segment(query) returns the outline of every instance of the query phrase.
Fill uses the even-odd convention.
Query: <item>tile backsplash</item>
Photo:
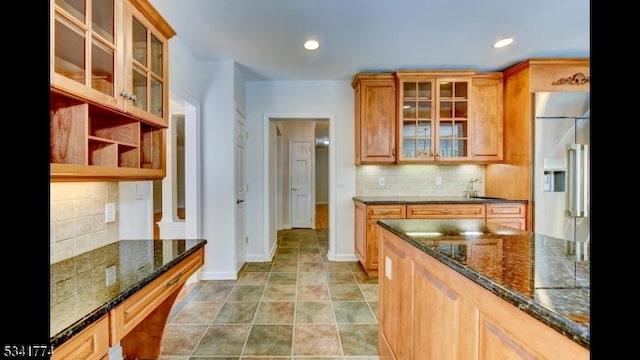
[[[105,223],[105,204],[110,203],[115,203],[117,215],[119,192],[119,187],[117,182],[50,182],[50,263],[52,264],[109,244],[118,241],[119,237],[118,215],[115,222]]]
[[[484,165],[418,165],[392,165],[388,166],[368,165],[358,166],[356,173],[356,196],[463,196],[463,192],[468,188],[469,180],[477,178],[478,182],[473,184],[479,195],[484,195]],[[379,185],[382,177],[385,185]]]

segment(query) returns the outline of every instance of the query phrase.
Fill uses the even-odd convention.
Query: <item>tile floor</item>
[[[278,251],[272,262],[246,263],[236,281],[202,281],[196,284],[183,300],[175,304],[167,323],[161,349],[160,360],[266,359],[328,359],[362,360],[378,359],[378,290],[377,279],[367,277],[358,262],[331,262],[327,260],[328,229],[293,229],[278,231]]]

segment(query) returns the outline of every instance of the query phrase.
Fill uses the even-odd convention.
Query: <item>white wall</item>
[[[247,102],[247,126],[251,136],[247,145],[248,159],[249,201],[247,205],[247,219],[259,220],[246,229],[250,240],[248,252],[254,256],[268,254],[275,242],[275,219],[270,212],[275,212],[276,201],[267,204],[265,171],[265,167],[274,166],[274,155],[265,160],[265,150],[270,154],[275,154],[275,141],[271,149],[265,141],[269,138],[265,132],[265,116],[282,117],[289,115],[318,114],[331,116],[332,126],[331,144],[335,160],[332,165],[330,183],[336,184],[330,191],[335,191],[335,210],[330,216],[330,249],[335,260],[355,260],[353,238],[354,234],[353,203],[352,198],[355,194],[355,166],[353,162],[354,140],[354,114],[353,91],[349,81],[249,81],[246,86]],[[268,240],[261,244],[251,242],[252,238],[264,238]],[[252,193],[250,189],[265,189],[257,193]],[[259,219],[266,220],[260,224]],[[272,135],[275,139],[275,129]]]
[[[327,204],[329,199],[328,168],[328,160],[329,162],[328,153],[328,148],[322,147],[315,147],[315,170],[316,192],[316,198],[315,200],[316,204]]]

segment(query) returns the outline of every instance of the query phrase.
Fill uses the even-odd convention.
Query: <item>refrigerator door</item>
[[[568,93],[535,93],[535,99],[533,194],[533,206],[534,210],[533,229],[536,233],[570,241],[589,241],[589,232],[588,204],[590,199],[588,187],[589,151],[588,147],[589,131],[589,93]]]

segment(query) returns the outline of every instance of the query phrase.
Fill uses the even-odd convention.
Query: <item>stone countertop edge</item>
[[[473,270],[413,239],[402,232],[387,224],[379,220],[377,224],[393,233],[399,237],[470,280],[504,300],[512,304],[524,312],[535,318],[569,338],[583,347],[590,350],[590,330],[579,325],[562,315],[548,309],[534,302],[530,299],[516,291],[506,288],[487,277]]]
[[[116,297],[97,308],[65,329],[50,338],[50,344],[54,349],[62,344],[108,313],[109,311],[117,306],[151,282],[172,268],[178,263],[205,245],[208,241],[203,238],[200,243],[188,249],[178,257],[168,262],[146,277],[142,279],[134,285],[123,291]],[[163,241],[161,240],[153,240],[156,241]]]
[[[352,199],[361,203],[374,205],[377,204],[456,204],[501,203],[520,203],[527,204],[528,200],[496,198],[466,198],[462,196],[457,197],[455,196],[354,196]]]

